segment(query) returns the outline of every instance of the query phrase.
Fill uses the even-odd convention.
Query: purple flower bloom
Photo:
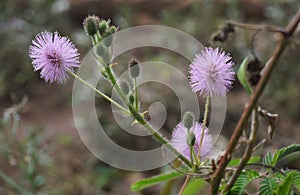
[[[218,48],[214,49],[209,47],[197,54],[190,66],[190,71],[189,69],[190,77],[190,82],[193,92],[199,92],[205,96],[222,96],[224,97],[229,90],[234,79],[234,72],[232,68],[233,64],[231,56]]]
[[[180,123],[173,129],[171,144],[180,152],[187,158],[190,159],[190,147],[187,142],[187,138],[188,132],[187,128],[181,123]],[[204,157],[208,155],[212,148],[212,137],[209,133],[207,128],[205,128],[203,141],[200,152],[201,157]],[[193,126],[191,127],[190,132],[195,134],[195,144],[193,146],[197,156],[198,153],[200,142],[202,131],[203,126],[202,123],[195,122]]]
[[[29,55],[32,60],[34,71],[41,70],[40,76],[45,79],[45,81],[51,83],[55,81],[61,84],[65,83],[65,81],[69,78],[67,70],[74,71],[73,68],[75,67],[79,67],[79,54],[73,43],[66,37],[61,37],[58,32],[51,33],[49,32],[43,32],[38,34],[32,42],[32,44],[29,49]]]

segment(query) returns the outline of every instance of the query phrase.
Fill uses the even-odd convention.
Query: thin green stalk
[[[135,96],[135,108],[138,112],[139,108],[138,109],[139,106],[138,91],[137,83],[137,79],[135,78],[134,78],[134,82]]]
[[[80,81],[88,87],[94,91],[112,104],[120,109],[125,112],[125,113],[130,115],[130,112],[122,106],[109,97],[87,82],[81,78],[73,72],[68,70],[69,74],[73,75],[72,76]]]
[[[97,49],[93,48],[94,50],[92,52],[93,57],[94,56],[97,61],[97,64],[100,71],[102,71],[100,70],[104,67],[102,66],[105,66],[103,59],[97,55],[95,50]]]
[[[210,101],[210,96],[208,95],[206,99],[205,107],[204,116],[204,117],[202,125],[201,137],[199,146],[198,153],[199,163],[201,163],[201,153],[200,151],[203,143],[205,131],[207,120],[209,107]]]
[[[190,146],[190,157],[192,165],[192,169],[194,170],[195,166],[193,154],[193,146]]]
[[[200,163],[198,160],[197,156],[194,149],[193,148],[192,153],[194,158],[196,162],[196,165],[199,165]]]
[[[25,189],[14,181],[8,176],[3,172],[0,169],[0,177],[8,184],[13,188],[19,192],[25,194],[32,195],[32,193],[26,191],[26,189]]]
[[[190,157],[192,165],[192,169],[194,170],[195,169],[194,158],[193,154],[194,150],[193,146],[191,144],[190,147]],[[191,134],[190,133],[190,129],[187,129],[188,133],[189,138]]]

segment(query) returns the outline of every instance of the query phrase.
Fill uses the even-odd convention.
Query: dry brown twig
[[[283,52],[290,38],[294,33],[299,23],[300,19],[300,8],[294,16],[287,26],[287,27],[276,31],[279,35],[279,40],[271,56],[267,62],[262,72],[261,77],[242,114],[231,137],[228,145],[225,152],[224,156],[220,162],[216,170],[211,178],[211,194],[214,195],[218,194],[219,186],[221,181],[223,177],[224,172],[231,158],[232,153],[242,133],[243,128],[247,121],[252,111],[256,105],[258,100],[262,93],[266,85],[275,66]],[[256,29],[252,26],[254,31]]]

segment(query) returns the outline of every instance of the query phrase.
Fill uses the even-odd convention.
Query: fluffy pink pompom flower
[[[173,146],[175,148],[187,158],[190,159],[190,147],[187,142],[187,138],[188,132],[187,128],[181,123],[179,123],[173,130],[171,143]],[[213,147],[212,142],[212,137],[209,133],[208,128],[205,128],[204,132],[204,136],[200,152],[201,157],[204,157],[208,155],[212,148]],[[190,127],[190,132],[194,134],[195,135],[195,139],[194,148],[196,155],[198,154],[199,147],[202,131],[203,126],[202,123],[195,122],[191,128]]]
[[[65,81],[69,78],[67,70],[74,72],[74,67],[79,67],[79,55],[78,51],[73,43],[66,37],[61,37],[58,32],[51,33],[49,32],[42,32],[36,36],[31,45],[29,49],[29,55],[32,60],[34,71],[41,70],[40,74],[41,78],[44,78],[46,82],[50,82],[51,83],[55,81],[61,84],[65,83]]]
[[[208,96],[220,96],[224,97],[229,90],[231,86],[234,79],[234,72],[232,68],[233,64],[231,56],[218,48],[214,49],[209,47],[210,48],[206,48],[198,54],[196,56],[190,66],[190,71],[189,69],[190,77],[190,82],[193,92],[199,92],[203,95],[207,97]]]

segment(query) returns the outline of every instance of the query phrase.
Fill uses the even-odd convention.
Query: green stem
[[[138,91],[137,84],[137,80],[138,79],[134,78],[134,83],[135,97],[135,108],[138,112],[139,108],[138,109],[139,106]]]
[[[94,47],[92,53],[92,54],[94,57],[96,59],[99,70],[100,70],[100,72],[103,67],[104,66],[105,66],[104,62],[102,58],[103,57],[99,57],[96,52],[95,50],[97,49]]]
[[[119,85],[118,85],[114,75],[113,74],[110,66],[109,64],[106,68],[106,72],[110,81],[111,81],[112,86],[115,87],[116,90],[121,99],[122,99],[123,103],[125,103],[125,105],[128,105],[128,98],[127,100],[126,96],[120,88]]]
[[[116,89],[117,92],[125,104],[128,105],[130,111],[134,118],[150,132],[159,142],[163,144],[176,155],[184,162],[190,167],[192,167],[192,165],[190,161],[179,152],[169,143],[167,139],[166,139],[152,127],[151,126],[144,118],[139,112],[134,109],[133,105],[129,104],[127,99],[125,95],[118,85],[115,78],[113,74],[110,66],[107,66],[106,68],[106,72],[112,84]],[[126,113],[128,112],[126,109]],[[78,75],[73,74],[76,76]]]
[[[125,113],[130,115],[130,112],[122,106],[106,95],[100,91],[84,80],[77,75],[73,72],[68,70],[69,74],[73,75],[72,76],[80,81],[88,87],[94,91],[112,104],[120,109],[125,112]]]
[[[192,153],[195,160],[196,161],[196,165],[200,165],[200,163],[195,152],[194,148],[193,147]]]
[[[190,157],[192,165],[192,169],[194,170],[195,169],[194,158],[193,153],[196,153],[194,152],[194,148],[191,144],[190,146]],[[190,129],[187,129],[188,133],[189,138],[191,135]],[[196,158],[195,159],[196,161]]]
[[[210,96],[208,95],[206,99],[205,107],[204,116],[202,127],[201,136],[199,145],[198,154],[199,163],[201,163],[201,148],[203,143],[205,131],[207,121],[209,106],[210,100]]]
[[[158,132],[145,120],[141,114],[134,109],[133,105],[129,104],[129,109],[132,114],[137,121],[142,125],[152,134],[154,138],[164,145],[179,158],[191,168],[192,168],[192,163],[178,151],[171,145],[167,139],[162,136],[164,135],[162,135]]]
[[[32,193],[28,192],[22,187],[14,181],[8,176],[0,170],[0,177],[8,184],[13,188],[19,192],[25,194],[32,195]]]
[[[195,166],[194,165],[193,151],[193,146],[190,146],[190,157],[192,165],[193,170]]]

